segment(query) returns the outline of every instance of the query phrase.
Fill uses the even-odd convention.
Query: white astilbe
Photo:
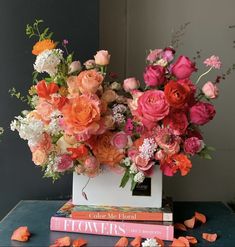
[[[57,72],[58,68],[57,68],[61,61],[63,57],[63,51],[60,49],[54,49],[50,50],[46,50],[41,53],[38,55],[34,64],[34,68],[37,72],[41,73],[45,72],[49,74],[51,76],[55,76],[55,75]]]
[[[139,148],[140,153],[140,157],[145,159],[148,160],[153,157],[155,150],[156,152],[157,146],[157,145],[153,138],[145,138],[142,145]]]
[[[133,163],[130,167],[129,172],[132,174],[136,174],[138,171],[137,166]]]
[[[142,241],[142,247],[160,247],[162,246],[158,244],[156,240],[156,239],[151,238],[147,238],[143,243]]]
[[[122,163],[126,166],[130,166],[131,165],[131,161],[129,157],[126,157],[126,158],[122,160]]]
[[[59,124],[60,118],[52,118],[50,122],[46,128],[46,131],[52,135],[56,135],[60,134],[60,133],[62,130]]]
[[[115,104],[112,109],[114,115],[118,113],[125,113],[127,111],[127,107],[125,105],[121,104]]]
[[[138,183],[142,183],[144,181],[145,177],[144,173],[142,172],[138,172],[134,177],[134,181]]]
[[[28,140],[29,145],[32,146],[36,145],[40,140],[44,131],[44,123],[40,120],[34,118],[27,115],[26,117],[18,116],[14,118],[16,119],[12,121],[10,126],[12,131],[18,130],[16,131],[18,131],[21,138],[25,140]]]

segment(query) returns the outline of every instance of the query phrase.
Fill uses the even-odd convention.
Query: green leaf
[[[216,149],[214,147],[210,146],[206,146],[206,149],[210,151],[216,151]]]
[[[132,179],[131,184],[131,191],[133,191],[137,183],[137,182],[134,181],[134,179]]]
[[[124,188],[126,185],[130,177],[128,168],[123,176],[119,187],[120,187]]]
[[[203,158],[210,160],[212,159],[211,155],[207,153],[206,152],[203,156]]]

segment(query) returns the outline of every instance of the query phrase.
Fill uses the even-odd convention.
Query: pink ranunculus
[[[146,85],[151,86],[159,86],[164,82],[165,78],[165,68],[159,65],[150,65],[145,68],[144,76],[144,80],[146,84]]]
[[[174,135],[180,135],[184,134],[188,126],[188,120],[186,114],[182,111],[172,111],[167,117],[163,119],[163,125],[171,130]]]
[[[126,147],[128,143],[128,137],[126,133],[124,132],[119,132],[117,133],[112,137],[111,144],[117,148],[120,149],[122,149]]]
[[[188,57],[184,56],[181,55],[174,64],[171,70],[172,74],[178,79],[184,79],[189,78],[194,71],[196,71],[196,69],[195,65]]]
[[[187,138],[184,143],[184,149],[185,153],[192,155],[196,155],[195,154],[200,152],[204,147],[204,142],[198,138],[196,137],[190,137],[192,138]]]
[[[212,104],[203,102],[197,102],[194,106],[190,108],[190,117],[191,123],[199,125],[203,125],[207,123],[214,118],[214,117],[216,113],[214,106]]]
[[[90,177],[95,177],[97,174],[98,176],[100,164],[98,160],[93,156],[88,156],[84,162],[84,166],[86,175],[88,175]]]
[[[215,85],[217,84],[215,84],[210,81],[207,82],[207,84],[206,82],[202,88],[202,92],[206,95],[205,96],[211,99],[214,99],[218,97],[219,91],[217,86]]]
[[[62,154],[64,155],[59,156],[59,158],[57,162],[56,161],[56,165],[55,170],[58,172],[64,172],[72,168],[73,166],[73,161],[70,155],[66,154]]]
[[[169,105],[166,100],[164,92],[159,90],[148,90],[141,95],[138,100],[138,106],[137,110],[138,114],[141,119],[142,123],[146,126],[149,124],[153,124],[167,116],[169,113]]]
[[[140,83],[136,78],[132,77],[133,78],[128,78],[124,80],[123,85],[124,90],[127,92],[129,92],[133,90],[138,88],[140,85]]]
[[[99,50],[95,56],[94,55],[95,63],[98,65],[105,66],[109,64],[110,59],[110,55],[107,50],[100,50],[100,52]]]
[[[147,61],[151,62],[149,63],[154,63],[160,56],[161,55],[163,50],[161,49],[154,49],[156,50],[151,50],[147,57]]]

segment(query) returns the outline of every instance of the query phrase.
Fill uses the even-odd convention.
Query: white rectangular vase
[[[84,190],[87,197],[87,201],[82,194],[82,188],[87,184],[89,177],[82,175],[73,174],[73,193],[72,198],[73,204],[78,205],[95,205],[118,206],[145,207],[151,207],[160,208],[162,205],[162,173],[159,168],[157,165],[151,178],[151,196],[144,196],[140,195],[136,196],[132,195],[132,191],[130,189],[130,180],[124,189],[119,187],[122,176],[109,171],[104,171],[99,175],[97,177],[91,178]]]

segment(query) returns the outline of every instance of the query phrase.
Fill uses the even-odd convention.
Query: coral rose
[[[95,94],[100,86],[103,80],[103,76],[98,72],[96,70],[92,69],[93,70],[87,70],[83,71],[78,75],[77,80],[77,85],[81,93],[91,93]]]
[[[162,119],[169,114],[169,105],[167,102],[163,91],[157,90],[148,90],[141,95],[138,100],[138,106],[137,111],[142,120],[142,122],[146,127],[150,124],[151,125]]]
[[[190,87],[185,83],[186,84],[178,83],[177,81],[173,81],[173,80],[166,84],[164,91],[168,104],[174,108],[183,108],[187,102],[189,98],[190,94]]]
[[[189,78],[194,71],[196,71],[196,69],[195,65],[188,57],[184,56],[180,56],[174,64],[171,70],[173,75],[176,76],[177,79],[184,79]]]
[[[100,128],[99,124],[100,118],[100,102],[99,98],[95,95],[82,95],[75,98],[69,100],[69,102],[63,107],[61,111],[63,115],[63,120],[62,125],[61,127],[65,129],[66,134],[72,135],[74,134],[78,134],[83,131],[89,128],[89,130],[95,132]]]
[[[112,139],[114,135],[114,134],[110,132],[103,133],[105,134],[93,138],[90,143],[92,150],[94,154],[101,164],[104,164],[112,167],[118,165],[118,164],[124,157],[123,151],[119,149],[118,149],[111,144]]]
[[[165,68],[159,65],[150,65],[145,68],[144,76],[144,80],[146,84],[146,85],[151,86],[159,86],[164,82],[165,78]]]
[[[214,106],[212,104],[203,102],[197,102],[190,110],[190,117],[191,123],[199,125],[203,125],[207,123],[214,118],[214,117],[216,113]]]
[[[207,97],[211,99],[214,99],[218,97],[219,91],[217,86],[215,86],[217,85],[209,81],[202,87],[202,91],[205,95]]]
[[[100,52],[99,50],[95,56],[94,55],[95,63],[98,65],[105,66],[109,64],[110,59],[110,55],[107,50],[100,50]]]

